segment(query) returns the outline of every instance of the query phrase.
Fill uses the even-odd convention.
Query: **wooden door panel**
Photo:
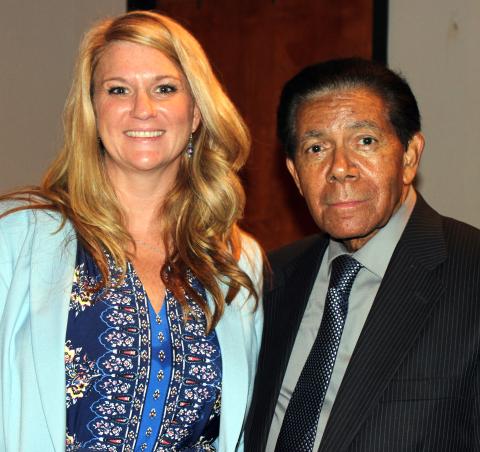
[[[254,235],[267,250],[294,240],[317,230],[284,165],[284,158],[276,138],[275,125],[276,109],[282,85],[304,66],[326,59],[348,56],[361,56],[370,58],[372,53],[373,0],[183,0],[157,0],[155,9],[176,19],[190,30],[203,45],[217,74],[246,120],[252,135],[252,151],[247,165],[242,174],[247,195],[247,207],[242,226]]]

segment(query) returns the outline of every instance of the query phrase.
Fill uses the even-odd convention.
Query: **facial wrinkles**
[[[297,182],[313,216],[320,229],[350,246],[357,247],[361,246],[386,224],[403,200],[403,166],[404,150],[390,122],[383,100],[373,92],[363,89],[354,89],[349,91],[331,92],[307,101],[299,111],[297,119],[300,145],[295,156],[295,167],[288,166]]]
[[[356,105],[362,98],[369,102],[368,94],[358,91],[354,97],[348,92],[339,91],[332,96],[325,94],[317,98],[315,97],[304,103],[299,109],[299,117],[302,113],[306,116],[300,120],[299,135],[302,139],[307,136],[315,135],[321,137],[331,133],[335,134],[344,129],[350,129],[367,128],[370,126],[379,130],[379,126],[366,119],[352,122],[351,118],[358,115]],[[390,125],[388,117],[384,109],[380,109],[376,104],[371,103],[372,112],[377,115],[385,118],[385,123]],[[315,129],[302,131],[302,124],[313,122],[320,123]],[[312,110],[306,107],[315,102],[316,108]],[[322,115],[317,114],[319,110],[322,110]],[[307,109],[307,114],[304,113]]]
[[[362,119],[365,112],[358,112],[356,105],[360,97],[367,97],[362,95],[352,96],[341,92],[333,96],[320,97],[307,102],[306,106],[310,106],[313,101],[315,108],[306,108],[299,114],[303,115],[299,123],[309,126],[313,124],[313,127],[305,128],[301,131],[302,141],[307,142],[311,139],[326,140],[334,149],[330,156],[330,165],[325,164],[322,177],[326,179],[333,179],[329,173],[332,165],[337,165],[336,170],[337,176],[344,176],[354,167],[358,165],[362,167],[362,171],[354,178],[334,179],[325,185],[319,178],[318,183],[322,187],[320,201],[328,206],[343,202],[360,201],[366,201],[375,197],[375,192],[370,186],[362,181],[361,172],[371,172],[369,160],[358,156],[349,151],[349,144],[350,135],[360,129],[373,130],[379,140],[378,146],[382,146],[382,138],[381,127],[373,121],[366,119]],[[384,110],[379,110],[377,105],[372,105],[371,109],[378,115],[385,117]],[[314,159],[299,163],[314,166],[318,164]]]

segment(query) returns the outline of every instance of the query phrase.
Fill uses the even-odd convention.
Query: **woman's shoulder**
[[[248,253],[257,254],[262,254],[262,250],[259,244],[255,238],[253,236],[246,232],[242,230],[240,230],[240,235],[242,251],[242,255],[244,253],[250,254]]]
[[[62,218],[59,213],[49,209],[39,209],[31,207],[27,201],[15,200],[4,200],[0,202],[0,231],[16,231],[17,233],[26,232],[31,229],[39,227],[49,229],[57,230],[62,224]]]
[[[254,237],[244,231],[240,231],[241,247],[241,254],[239,262],[239,266],[250,275],[254,274],[259,275],[263,273],[264,253],[261,247]]]
[[[0,202],[0,228],[4,229],[11,227],[28,227],[34,220],[33,210],[29,208],[27,203],[25,202],[14,200],[5,200]]]
[[[23,257],[30,259],[33,253],[43,256],[48,256],[52,259],[58,259],[58,249],[63,249],[64,245],[74,243],[74,232],[69,221],[63,221],[60,214],[51,210],[30,208],[27,203],[14,201],[0,201],[0,266],[11,266],[18,258]]]

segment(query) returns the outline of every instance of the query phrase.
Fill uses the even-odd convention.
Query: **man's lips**
[[[347,200],[343,201],[331,201],[326,203],[328,207],[338,208],[343,209],[353,208],[357,207],[365,202],[365,200]]]

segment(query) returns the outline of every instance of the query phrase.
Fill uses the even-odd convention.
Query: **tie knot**
[[[349,293],[353,284],[355,278],[362,265],[352,257],[346,254],[337,257],[333,260],[330,280],[333,287],[345,293]]]

